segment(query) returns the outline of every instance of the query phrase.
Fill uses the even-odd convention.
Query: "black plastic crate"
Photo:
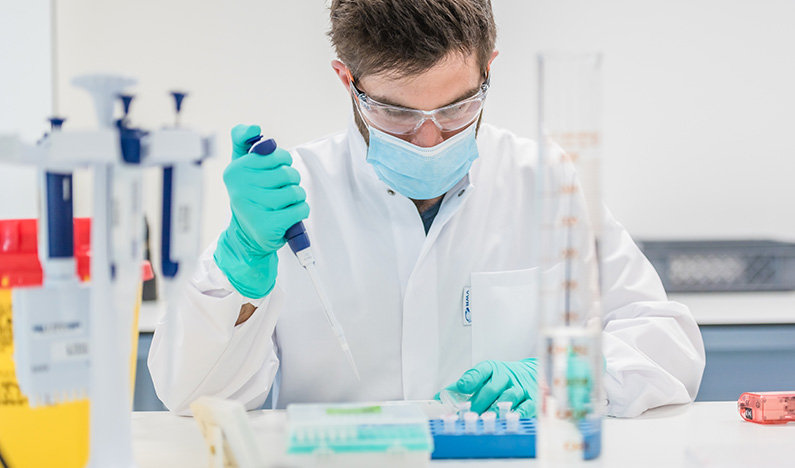
[[[724,240],[718,241],[705,240],[701,241],[643,241],[638,243],[644,253],[654,266],[661,278],[667,292],[715,292],[738,291],[788,291],[795,290],[795,244],[768,240]]]

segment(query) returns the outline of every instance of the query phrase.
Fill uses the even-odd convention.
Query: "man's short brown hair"
[[[495,46],[496,30],[490,0],[333,0],[330,9],[330,38],[339,59],[348,66],[355,78],[382,73],[403,77],[427,71],[451,52],[459,52],[463,55],[476,54],[479,66],[485,72]]]

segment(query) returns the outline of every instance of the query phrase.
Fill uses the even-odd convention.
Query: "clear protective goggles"
[[[403,135],[414,133],[429,119],[443,132],[452,132],[467,126],[475,120],[481,112],[490,84],[488,70],[484,82],[473,96],[437,109],[426,111],[382,103],[374,100],[356,87],[352,76],[348,70],[350,88],[356,100],[357,106],[362,117],[381,130],[390,134]]]

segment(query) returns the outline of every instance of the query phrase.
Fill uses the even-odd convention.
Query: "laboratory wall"
[[[498,27],[499,56],[492,66],[492,84],[484,119],[534,139],[536,132],[536,56],[539,51],[598,51],[604,54],[604,142],[602,191],[609,208],[637,239],[726,239],[765,238],[795,242],[795,217],[790,215],[795,198],[795,138],[791,137],[795,122],[795,62],[793,58],[795,3],[787,0],[657,0],[640,2],[628,0],[492,0]],[[97,124],[89,94],[71,85],[73,77],[87,73],[115,73],[137,78],[130,122],[147,130],[175,124],[172,90],[188,91],[180,123],[216,137],[215,158],[205,165],[205,201],[203,243],[207,244],[228,224],[228,200],[221,176],[231,150],[229,131],[236,123],[255,123],[286,148],[345,128],[351,113],[350,99],[329,66],[334,55],[327,38],[328,21],[327,0],[134,1],[80,0],[0,0],[0,132],[18,132],[31,142],[47,130],[46,117],[55,113],[66,118],[68,128],[91,128]],[[751,293],[743,296],[749,305],[730,317],[725,311],[739,296],[714,295],[700,302],[693,297],[672,297],[689,305],[702,325],[756,326],[790,323],[794,294]],[[792,331],[777,325],[773,335],[748,334],[746,329],[705,329],[709,363],[704,388],[726,390],[727,375],[737,377],[730,364],[737,353],[762,352],[780,355],[782,347],[758,347],[771,342],[786,343]],[[36,179],[32,169],[0,165],[0,218],[36,217]],[[158,173],[152,169],[147,175],[147,209],[153,222],[159,205]],[[77,216],[90,216],[86,184],[76,184]],[[748,348],[738,348],[734,335],[760,336]],[[756,319],[763,311],[772,312],[774,318]],[[729,397],[711,390],[713,399]]]
[[[95,120],[89,94],[70,85],[71,78],[82,73],[105,72],[118,73],[136,78],[139,84],[130,89],[136,95],[131,110],[131,124],[151,129],[174,124],[174,105],[168,91],[181,90],[189,92],[183,106],[181,124],[216,136],[216,157],[205,165],[206,194],[203,244],[210,243],[227,224],[229,215],[228,200],[221,176],[230,156],[229,130],[238,123],[258,124],[282,146],[288,147],[342,129],[349,114],[349,105],[342,88],[331,74],[330,62],[334,57],[325,35],[328,20],[325,3],[317,0],[296,2],[266,1],[197,2],[185,0],[162,1],[110,2],[94,0],[70,1],[57,3],[58,40],[62,65],[59,72],[60,106],[72,119],[72,125],[94,126]],[[157,212],[157,174],[152,174],[147,182],[150,189],[147,212]]]
[[[791,110],[795,105],[793,46],[795,34],[789,19],[795,15],[795,3],[783,0],[671,0],[633,1],[537,0],[525,1],[493,0],[500,32],[501,64],[495,64],[494,88],[489,115],[494,122],[524,133],[526,114],[532,119],[533,111],[522,112],[515,102],[534,104],[534,70],[531,56],[539,50],[594,50],[604,52],[604,140],[603,193],[611,210],[636,238],[689,238],[706,239],[770,238],[795,241],[795,217],[789,216],[795,199],[795,157],[795,139],[791,138],[795,117]]]
[[[615,215],[638,238],[738,238],[761,237],[795,241],[795,217],[786,216],[795,194],[795,139],[790,137],[795,118],[790,111],[795,105],[795,67],[791,58],[795,32],[789,21],[795,14],[795,3],[784,0],[678,0],[637,2],[628,0],[492,0],[499,29],[499,56],[494,64],[486,119],[526,136],[535,137],[535,58],[537,51],[601,51],[604,55],[604,197]],[[283,146],[291,146],[343,128],[350,114],[350,101],[328,65],[334,56],[325,34],[328,25],[326,1],[238,0],[234,1],[142,0],[134,2],[74,0],[57,2],[58,78],[58,106],[74,126],[94,124],[88,95],[68,84],[74,75],[96,71],[121,73],[139,78],[132,114],[133,122],[150,128],[171,123],[174,116],[167,92],[175,88],[189,91],[183,123],[216,135],[218,158],[207,166],[208,191],[204,237],[207,243],[225,226],[229,208],[220,175],[229,155],[229,128],[238,123],[257,123]]]
[[[15,133],[30,141],[37,139],[49,126],[46,119],[52,114],[53,90],[53,79],[50,18],[50,0],[27,0],[23,2],[11,0],[0,0],[0,133]],[[32,218],[37,216],[37,180],[34,168],[0,164],[0,219]]]

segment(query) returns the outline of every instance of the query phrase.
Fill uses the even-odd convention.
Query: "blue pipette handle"
[[[46,236],[48,259],[65,258],[73,257],[74,248],[73,243],[73,224],[72,173],[62,173],[46,172],[46,218],[47,232]],[[53,116],[50,120],[53,132],[60,131],[65,119]]]
[[[162,190],[162,194],[161,253],[161,267],[163,276],[167,278],[172,278],[176,277],[179,267],[179,263],[171,260],[171,243],[172,208],[173,177],[173,165],[163,166]]]
[[[292,251],[296,254],[310,246],[310,241],[303,222],[299,221],[288,229],[285,233],[285,237]],[[254,143],[249,152],[264,156],[271,154],[276,150],[277,145],[274,139],[263,140],[261,136],[255,136],[245,142],[249,144]]]
[[[72,175],[47,172],[46,176],[47,224],[47,247],[48,259],[63,258],[72,258],[74,249],[73,244],[73,214],[72,191]]]

